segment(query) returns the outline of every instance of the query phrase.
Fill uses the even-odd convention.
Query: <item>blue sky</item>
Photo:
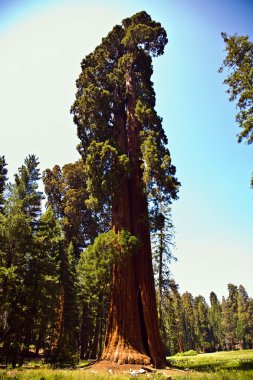
[[[165,27],[169,40],[165,54],[154,61],[154,80],[157,97],[157,110],[163,118],[173,162],[177,168],[177,175],[182,184],[179,200],[171,206],[176,232],[175,240],[177,247],[175,251],[178,261],[170,266],[181,292],[188,290],[195,296],[201,294],[208,298],[210,292],[215,291],[219,297],[227,294],[227,283],[243,284],[253,298],[252,270],[253,266],[253,191],[250,187],[250,177],[253,170],[253,147],[236,143],[237,126],[234,120],[236,111],[235,104],[229,103],[223,82],[225,76],[217,73],[224,57],[224,44],[220,34],[223,30],[228,33],[248,34],[253,42],[253,2],[245,0],[161,0],[118,1],[58,0],[31,1],[10,0],[0,2],[0,125],[1,131],[0,154],[4,154],[9,165],[10,179],[27,155],[34,152],[39,158],[42,170],[55,164],[63,165],[79,158],[75,148],[77,143],[76,132],[69,110],[74,98],[76,80],[80,72],[80,62],[118,22],[138,11],[145,10]]]

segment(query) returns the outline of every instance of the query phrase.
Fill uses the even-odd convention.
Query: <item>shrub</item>
[[[195,351],[193,350],[189,350],[185,352],[179,352],[174,356],[195,356],[199,354]]]

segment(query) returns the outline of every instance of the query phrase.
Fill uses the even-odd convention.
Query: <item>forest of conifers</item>
[[[100,234],[96,240],[97,231],[109,230],[108,213],[101,214],[97,217],[79,205],[83,204],[82,181],[82,161],[67,165],[62,169],[57,166],[51,171],[47,170],[43,175],[46,188],[48,209],[42,213],[41,204],[44,196],[38,189],[40,175],[36,156],[30,155],[15,176],[15,182],[7,185],[7,173],[4,157],[0,159],[1,180],[0,227],[1,246],[0,251],[0,333],[1,361],[20,361],[25,356],[43,353],[49,362],[66,363],[75,361],[79,358],[95,358],[101,354],[104,339],[110,283],[109,269],[111,257],[107,234]],[[162,284],[159,324],[166,355],[192,349],[202,352],[239,348],[253,348],[253,299],[249,298],[243,286],[228,285],[228,296],[220,302],[212,291],[209,301],[202,296],[194,297],[188,291],[180,295],[177,284],[170,277],[166,266],[158,260],[156,242],[159,238],[159,232],[153,232],[153,257],[157,294],[157,304],[160,305],[159,284],[159,270],[162,269]],[[95,244],[91,245],[77,258],[77,246],[93,243],[95,239]],[[53,191],[58,198],[58,202],[53,201]],[[4,197],[2,191],[6,183]],[[109,240],[114,240],[112,235]]]
[[[49,362],[59,365],[72,364],[81,359],[98,357],[118,363],[153,364],[158,367],[166,366],[165,356],[192,349],[203,352],[225,349],[253,348],[253,301],[242,286],[228,285],[229,295],[220,302],[212,291],[209,304],[201,295],[195,298],[188,292],[180,295],[176,282],[171,278],[169,264],[174,258],[171,252],[174,236],[170,210],[171,203],[177,199],[180,184],[176,177],[176,169],[172,162],[162,121],[155,109],[155,94],[151,77],[153,72],[152,58],[162,55],[168,39],[165,30],[145,12],[140,12],[113,28],[92,53],[85,57],[81,64],[82,71],[76,82],[77,90],[76,97],[71,109],[80,142],[77,148],[81,157],[79,161],[61,166],[56,165],[40,174],[38,158],[30,154],[14,176],[14,181],[9,183],[6,156],[0,156],[0,360],[5,363],[22,364],[24,358],[33,355],[42,355]],[[45,196],[39,189],[42,176]]]

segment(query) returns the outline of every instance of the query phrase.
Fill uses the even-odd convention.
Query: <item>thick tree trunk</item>
[[[90,320],[88,316],[88,312],[87,307],[85,303],[83,303],[82,312],[81,332],[80,335],[80,359],[82,360],[87,359],[87,355],[88,345],[89,336],[91,328],[91,325]]]
[[[62,331],[63,322],[63,318],[64,298],[64,294],[62,286],[61,288],[60,286],[58,300],[57,299],[57,304],[55,307],[54,318],[54,322],[52,328],[51,334],[50,351],[53,352],[57,349]]]
[[[140,158],[140,127],[135,117],[136,91],[135,74],[131,69],[127,74],[126,78],[127,100],[125,121],[125,105],[121,103],[121,108],[115,112],[115,139],[122,151],[129,156],[132,168],[129,178],[121,184],[120,195],[113,207],[113,227],[116,232],[120,232],[124,227],[139,239],[140,245],[137,253],[127,257],[122,265],[115,264],[112,269],[112,286],[105,344],[102,359],[122,363],[150,364],[151,362],[157,367],[163,367],[166,362],[159,333],[152,263],[149,224],[148,219],[147,198],[144,184],[142,180],[142,172]],[[119,93],[114,95],[119,100]]]

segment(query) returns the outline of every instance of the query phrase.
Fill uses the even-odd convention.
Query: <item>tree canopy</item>
[[[247,144],[251,144],[253,141],[253,43],[250,41],[248,36],[229,35],[226,33],[222,33],[222,37],[226,45],[226,56],[220,69],[219,72],[223,72],[225,68],[228,70],[228,75],[224,82],[228,87],[227,91],[230,101],[237,101],[237,107],[239,111],[236,115],[236,120],[241,130],[238,136],[238,142],[244,140]]]

